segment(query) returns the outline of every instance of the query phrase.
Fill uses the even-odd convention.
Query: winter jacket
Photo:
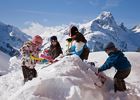
[[[87,47],[86,44],[87,41],[83,35],[84,34],[82,34],[78,32],[76,35],[76,39],[75,37],[74,42],[73,44],[69,50],[70,53],[71,51],[71,54],[75,54],[79,56],[80,58],[80,56],[83,52],[84,47]],[[81,59],[82,59],[82,58],[81,57]]]
[[[105,71],[103,70],[109,69],[113,66],[115,69],[119,71],[131,68],[131,65],[129,61],[128,60],[121,51],[117,50],[115,52],[111,52],[109,55],[109,56],[105,62],[98,70],[100,72]]]
[[[52,57],[52,59],[54,59],[59,56],[59,55],[63,53],[60,45],[58,41],[56,46],[53,46],[51,43],[48,53],[48,55]]]
[[[83,34],[79,32],[76,34],[76,38],[74,39],[76,42],[80,42],[87,43],[87,41],[83,35]]]
[[[71,54],[75,54],[79,56],[82,54],[84,46],[85,46],[85,43],[81,42],[77,42],[75,41],[73,45],[70,47],[69,52],[71,52]]]
[[[35,57],[38,57],[39,53],[39,49],[38,46],[37,46],[30,41],[26,41],[28,42],[25,42],[23,46],[20,48],[20,52],[22,56],[21,60],[22,64],[21,66],[25,66],[31,69],[33,69],[35,66],[37,62],[36,60],[32,59],[31,60],[31,55]]]

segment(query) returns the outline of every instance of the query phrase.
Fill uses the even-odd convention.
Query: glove
[[[44,50],[45,53],[49,53],[49,50],[47,49]]]
[[[70,51],[68,50],[66,50],[65,54],[68,55],[72,55]]]
[[[61,54],[60,53],[59,58],[63,58],[64,56],[65,55]]]
[[[72,53],[71,52],[67,52],[66,55],[72,55]]]
[[[44,59],[40,61],[42,62],[40,63],[48,63],[48,60]]]
[[[99,73],[98,68],[95,68],[95,74],[98,75],[99,75]]]
[[[65,40],[70,43],[71,41],[72,43],[72,38],[69,38]]]

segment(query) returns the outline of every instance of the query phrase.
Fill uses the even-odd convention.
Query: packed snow
[[[11,63],[11,67],[14,66],[14,70],[10,73],[6,75],[0,77],[0,99],[3,100],[139,100],[140,98],[140,88],[139,84],[140,84],[139,74],[140,70],[139,68],[140,62],[139,63],[140,53],[134,52],[126,52],[125,55],[127,56],[130,61],[132,65],[132,71],[130,75],[126,80],[126,85],[128,89],[126,92],[120,92],[114,93],[113,88],[113,75],[115,74],[115,70],[113,68],[105,72],[107,80],[104,85],[100,88],[94,85],[94,83],[100,83],[99,79],[98,78],[92,70],[91,70],[87,68],[92,66],[88,65],[86,61],[82,62],[80,58],[75,55],[69,56],[67,56],[63,58],[59,61],[49,66],[46,64],[37,64],[36,69],[38,73],[38,77],[33,79],[32,81],[28,81],[27,83],[23,84],[23,79],[22,72],[20,66],[20,60],[16,59],[17,58],[12,58]],[[103,64],[108,55],[103,52],[95,52],[90,54],[88,61],[90,61],[95,62],[96,66],[97,67],[98,67]]]
[[[8,73],[9,71],[10,61],[9,63],[10,58],[11,57],[6,54],[0,51],[0,75],[3,75]]]

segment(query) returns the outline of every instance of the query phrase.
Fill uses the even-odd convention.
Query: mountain
[[[98,51],[103,50],[103,46],[105,42],[111,41],[115,43],[117,47],[121,49],[123,51],[133,51],[138,50],[136,49],[140,47],[140,44],[137,42],[140,40],[140,36],[136,34],[134,34],[134,32],[126,28],[122,22],[120,25],[117,25],[117,24],[113,16],[110,12],[102,12],[97,18],[87,23],[79,25],[79,27],[81,31],[85,36],[88,40],[88,44],[92,51]]]
[[[1,51],[11,56],[15,55],[15,54],[19,52],[17,50],[22,46],[23,42],[27,41],[27,40],[31,37],[27,35],[19,30],[18,28],[11,25],[3,24],[5,23],[0,22],[0,51]]]
[[[84,34],[84,35],[88,41],[88,47],[90,47],[90,50],[93,51],[102,51],[103,49],[104,44],[110,41],[114,42],[117,48],[118,48],[123,51],[137,51],[138,48],[140,48],[140,44],[139,43],[140,39],[140,35],[135,33],[132,29],[128,29],[124,24],[125,23],[121,23],[119,26],[116,22],[112,14],[109,12],[107,12],[105,11],[100,14],[99,15],[98,17],[94,19],[89,22],[81,24],[73,24],[77,26],[82,34]],[[54,31],[47,29],[45,33],[42,34],[42,35],[46,40],[44,41],[48,41],[50,36],[55,35],[57,36],[59,41],[60,41],[61,46],[64,48],[66,45],[65,41],[68,36],[69,31],[69,27],[67,24],[66,26],[60,27],[53,27],[55,28],[50,27],[50,29],[55,29]]]
[[[140,33],[140,25],[135,25],[137,26],[134,26],[131,30],[136,33]]]

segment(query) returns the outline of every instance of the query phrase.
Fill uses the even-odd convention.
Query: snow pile
[[[38,72],[38,77],[33,79],[33,80],[28,82],[25,84],[23,84],[23,78],[22,73],[18,62],[14,62],[14,60],[12,65],[14,65],[20,68],[19,69],[8,74],[0,77],[0,96],[1,100],[139,100],[140,98],[140,87],[139,85],[140,81],[138,77],[140,75],[138,75],[140,71],[139,67],[138,67],[140,63],[139,64],[138,58],[140,58],[140,54],[139,53],[129,52],[131,53],[126,53],[126,54],[131,62],[133,67],[130,75],[126,80],[126,84],[129,89],[128,91],[124,92],[120,92],[114,93],[113,88],[113,83],[112,78],[115,73],[115,69],[111,69],[105,72],[108,77],[106,82],[102,88],[100,88],[94,85],[94,83],[98,83],[100,82],[98,78],[93,71],[89,70],[87,70],[89,66],[86,62],[82,62],[80,58],[74,55],[72,56],[67,56],[63,58],[59,61],[49,66],[45,64],[37,64],[36,68]],[[99,66],[104,63],[105,58],[106,59],[107,55],[103,52],[98,52],[90,54],[89,61],[94,61],[97,66]],[[13,63],[17,63],[17,65],[15,64]]]
[[[0,75],[3,75],[8,73],[9,72],[8,68],[9,70],[9,67],[10,63],[9,65],[10,56],[8,56],[8,55],[3,53],[3,52],[0,51]]]
[[[97,81],[97,77],[93,72],[89,74],[87,73],[87,69],[88,65],[86,68],[85,62],[84,64],[78,57],[70,56],[72,57],[66,57],[64,58],[60,61],[48,67],[44,67],[44,65],[38,65],[38,78],[34,79],[34,80],[27,83],[22,87],[21,87],[19,91],[18,91],[8,99],[17,100],[25,100],[26,97],[26,100],[49,100],[82,100],[80,99],[86,100],[90,97],[89,96],[92,98],[96,95],[98,95],[95,92],[92,97],[89,95],[93,93],[91,92],[97,88],[92,84]],[[87,77],[91,77],[92,75],[92,79]],[[99,98],[97,99],[103,98],[99,96]],[[99,95],[99,92],[97,92],[98,93]],[[96,80],[93,80],[94,79]],[[85,96],[82,96],[83,95]]]

